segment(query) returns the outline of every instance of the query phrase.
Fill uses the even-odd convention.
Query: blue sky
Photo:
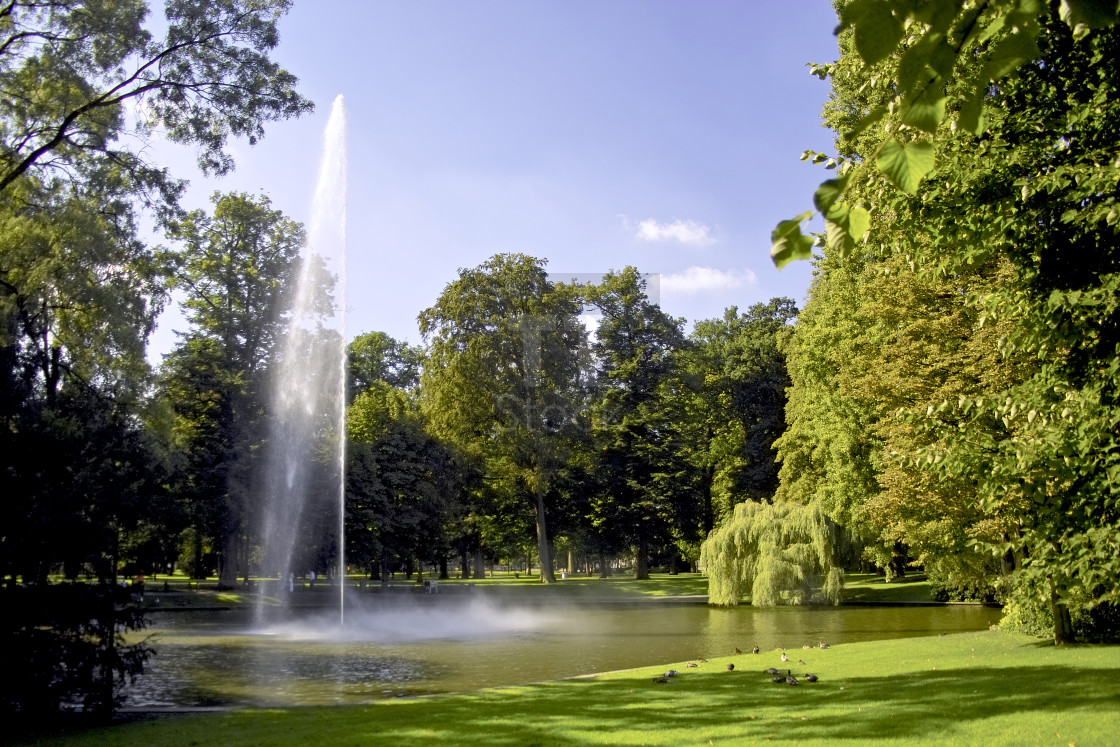
[[[832,136],[819,123],[829,87],[809,73],[806,63],[835,60],[834,13],[828,0],[765,2],[698,0],[299,0],[281,23],[281,43],[273,57],[301,79],[300,91],[317,103],[314,115],[271,125],[259,145],[233,144],[237,171],[218,181],[192,175],[187,152],[155,144],[151,153],[191,179],[187,207],[205,207],[213,190],[263,192],[287,215],[307,223],[324,125],[336,94],[346,97],[349,151],[347,335],[378,329],[418,344],[417,316],[464,267],[475,267],[497,252],[519,252],[548,259],[550,272],[596,274],[630,265],[660,276],[661,307],[692,322],[783,294],[801,302],[811,279],[808,263],[795,263],[779,273],[769,261],[769,234],[776,222],[806,210],[823,172],[798,160],[803,149],[829,150]],[[168,313],[152,341],[153,355],[168,350],[183,320]]]

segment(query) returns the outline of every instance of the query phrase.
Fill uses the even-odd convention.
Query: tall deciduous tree
[[[1056,641],[1070,640],[1079,617],[1083,623],[1117,601],[1116,439],[1118,307],[1115,247],[1118,196],[1116,76],[1108,61],[1117,55],[1116,5],[989,3],[976,10],[977,38],[960,37],[969,54],[950,53],[927,69],[929,100],[907,93],[923,66],[958,32],[953,14],[965,6],[948,2],[948,20],[922,16],[913,2],[890,5],[892,17],[915,19],[869,58],[863,11],[875,3],[850,3],[844,6],[854,37],[841,37],[844,58],[818,71],[834,80],[833,124],[843,131],[840,156],[859,163],[877,162],[887,181],[849,163],[817,195],[818,206],[832,221],[829,264],[854,248],[853,238],[866,238],[865,261],[896,276],[855,306],[878,320],[880,337],[904,360],[920,360],[926,370],[919,375],[852,378],[838,390],[868,402],[894,401],[904,409],[898,414],[876,413],[861,430],[897,451],[910,476],[883,462],[877,465],[882,493],[865,505],[935,554],[941,551],[917,527],[936,528],[933,518],[953,516],[954,506],[971,506],[950,521],[974,524],[957,542],[988,549],[1012,575],[1009,619],[1046,607]],[[976,81],[987,122],[975,128],[977,109],[956,85]],[[948,111],[966,126],[954,132],[937,125]],[[860,215],[858,237],[850,232],[857,205],[872,207]],[[1090,5],[1107,11],[1091,21],[1081,13]],[[884,500],[896,488],[907,503]],[[886,106],[901,93],[902,108]],[[867,273],[862,290],[875,286]],[[962,100],[959,113],[946,103]]]
[[[581,349],[586,345],[586,332],[577,317],[579,306],[571,292],[550,282],[542,261],[519,254],[496,255],[478,268],[460,270],[458,279],[446,287],[435,305],[420,314],[420,330],[430,342],[430,355],[421,380],[421,404],[434,433],[485,464],[486,475],[501,481],[534,512],[543,581],[553,581],[545,502],[550,480],[562,459],[580,402]]]
[[[651,541],[669,542],[681,513],[696,506],[695,484],[678,435],[679,422],[664,405],[684,394],[678,375],[676,353],[685,345],[681,320],[671,318],[646,296],[644,280],[634,267],[604,275],[602,282],[586,289],[587,301],[603,314],[592,346],[597,376],[592,418],[592,441],[597,449],[599,480],[591,507],[599,530],[636,546],[635,578],[648,578],[648,563]]]
[[[397,340],[382,332],[369,332],[358,336],[349,344],[347,353],[348,367],[348,390],[351,400],[372,386],[378,381],[383,381],[393,387],[403,391],[413,390],[419,382],[424,352],[422,348]]]
[[[785,429],[786,390],[790,384],[784,355],[779,348],[780,341],[789,335],[798,312],[793,300],[776,297],[765,304],[754,304],[743,314],[735,306],[727,309],[722,319],[698,321],[691,335],[692,344],[684,361],[694,404],[689,408],[699,435],[693,457],[707,474],[708,491],[713,507],[705,534],[730,515],[733,504],[744,500],[771,501],[778,486],[778,470],[772,446]]]
[[[295,91],[296,79],[267,56],[278,42],[277,21],[290,5],[290,0],[226,0],[217,4],[200,0],[168,0],[165,7],[166,31],[160,40],[144,27],[149,5],[141,0],[114,2],[12,0],[0,8],[0,85],[6,104],[0,112],[0,194],[4,194],[26,174],[46,185],[56,179],[70,180],[91,160],[106,160],[135,173],[149,171],[134,151],[117,143],[128,125],[124,104],[130,104],[141,129],[159,131],[173,141],[197,145],[202,170],[222,174],[234,165],[224,146],[230,136],[256,141],[263,135],[264,122],[307,113],[312,105]]]
[[[267,367],[283,335],[290,302],[291,282],[297,271],[304,235],[303,227],[272,209],[267,197],[254,198],[244,194],[213,195],[214,215],[196,210],[174,224],[169,236],[182,243],[182,250],[172,257],[177,285],[186,293],[185,307],[192,327],[171,358],[167,391],[179,393],[171,402],[179,415],[181,432],[199,451],[188,458],[197,467],[208,466],[207,477],[186,477],[186,483],[208,482],[188,502],[197,500],[210,520],[198,524],[216,533],[210,537],[221,549],[222,577],[231,580],[237,567],[248,573],[246,564],[252,506],[249,492],[254,478],[254,455],[263,438],[268,392]],[[222,508],[215,506],[215,489],[221,496]]]

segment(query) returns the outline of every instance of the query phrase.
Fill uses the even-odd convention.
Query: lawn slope
[[[74,733],[42,736],[39,743],[85,745],[272,745],[434,744],[477,745],[707,744],[773,740],[803,743],[879,743],[1120,745],[1120,646],[1055,647],[1027,636],[990,632],[840,645],[827,649],[790,649],[790,664],[782,664],[777,651],[740,655],[687,667],[685,662],[571,680],[353,707],[253,710],[168,717]],[[820,682],[795,686],[773,684],[761,670],[771,666],[818,674]],[[681,672],[665,684],[653,680],[668,667]]]

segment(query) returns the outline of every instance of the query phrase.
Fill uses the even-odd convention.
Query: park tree
[[[636,547],[635,578],[647,579],[651,543],[667,544],[684,529],[682,519],[696,507],[696,481],[681,449],[680,419],[671,407],[684,388],[678,374],[676,354],[685,344],[681,320],[671,318],[646,296],[645,281],[634,267],[606,274],[600,283],[585,288],[586,301],[602,315],[592,346],[596,370],[591,420],[591,439],[597,455],[595,496],[592,501],[593,522],[599,531]],[[695,534],[695,529],[683,531],[684,535]]]
[[[457,516],[463,480],[452,451],[426,432],[418,406],[405,393],[379,379],[356,396],[347,413],[348,449],[347,490],[347,561],[371,569],[383,582],[398,565],[408,566],[413,558],[431,562],[443,561],[451,548],[447,528]]]
[[[305,114],[313,105],[295,91],[296,78],[267,56],[278,42],[277,21],[290,5],[288,0],[230,0],[219,4],[197,0],[167,0],[162,39],[145,27],[149,3],[139,0],[108,2],[12,0],[0,12],[0,87],[4,92],[0,149],[0,193],[9,199],[9,190],[26,177],[50,191],[58,181],[83,180],[90,163],[110,163],[157,187],[165,173],[146,165],[137,150],[120,143],[128,127],[139,127],[142,133],[158,131],[171,141],[195,145],[203,173],[224,174],[234,166],[225,146],[230,137],[243,137],[252,143],[262,137],[265,122]]]
[[[535,514],[536,537],[544,582],[553,581],[545,501],[554,472],[563,463],[581,400],[581,351],[586,344],[586,332],[577,317],[579,306],[571,290],[550,282],[542,261],[521,254],[500,254],[476,268],[460,270],[458,278],[444,289],[435,305],[420,314],[420,330],[431,347],[421,380],[421,405],[433,434],[454,446],[483,469],[486,476],[503,482],[505,492],[516,496],[522,508]]]
[[[1113,59],[1116,54],[1116,4],[992,2],[983,5],[851,2],[841,8],[843,56],[837,65],[816,68],[834,81],[834,113],[848,117],[839,140],[838,176],[817,191],[817,206],[828,221],[828,250],[841,257],[863,245],[871,261],[915,273],[926,288],[952,282],[954,301],[970,308],[943,317],[976,320],[969,337],[982,340],[976,329],[1003,324],[1004,332],[992,345],[1002,357],[1001,376],[968,384],[956,396],[906,414],[914,438],[904,449],[912,470],[929,469],[940,479],[972,486],[973,501],[985,515],[1001,517],[1001,531],[970,539],[1012,571],[1008,620],[1035,617],[1045,609],[1056,642],[1072,639],[1077,621],[1088,625],[1117,600],[1116,495],[1109,475],[1115,471],[1116,351],[1115,252],[1117,175]],[[780,263],[808,251],[793,221],[776,228],[774,258]],[[994,281],[986,285],[972,280],[985,270]]]
[[[403,391],[411,391],[418,385],[424,352],[421,347],[397,340],[382,332],[370,332],[359,335],[350,342],[347,350],[348,372],[348,390],[351,401],[379,381],[383,381],[393,387]]]
[[[748,501],[737,504],[731,517],[703,542],[700,561],[709,579],[709,599],[712,604],[724,606],[737,605],[746,593],[754,606],[772,606],[827,601],[837,604],[840,600],[843,573],[837,561],[838,534],[835,525],[817,505],[787,502],[763,503]]]
[[[176,483],[185,490],[194,485],[199,491],[182,494],[197,531],[206,530],[206,540],[216,547],[223,580],[232,580],[236,567],[247,573],[247,556],[253,522],[251,490],[260,467],[254,458],[265,436],[269,389],[268,368],[284,335],[290,303],[291,282],[299,268],[299,254],[305,238],[302,226],[272,208],[267,198],[235,193],[213,195],[213,216],[197,209],[174,223],[168,235],[182,247],[169,255],[176,286],[185,293],[184,305],[190,326],[166,364],[165,391],[177,415],[189,473]]]
[[[89,710],[111,709],[116,704],[114,682],[142,667],[145,647],[130,650],[118,645],[118,634],[137,619],[104,612],[119,609],[107,590],[124,552],[132,552],[157,522],[176,523],[162,498],[167,460],[141,426],[156,424],[145,401],[149,384],[144,344],[166,299],[168,269],[160,255],[138,237],[145,212],[160,226],[177,216],[183,183],[142,156],[146,143],[129,133],[155,134],[199,147],[200,165],[211,173],[223,173],[233,166],[224,146],[230,137],[260,138],[264,122],[309,111],[311,104],[294,91],[295,78],[267,58],[277,41],[276,23],[287,3],[173,1],[167,4],[165,35],[160,42],[145,28],[146,2],[12,1],[0,8],[0,309],[0,414],[3,424],[3,463],[10,508],[26,509],[26,516],[6,515],[1,557],[22,559],[3,568],[8,582],[40,580],[59,562],[71,576],[86,569],[104,583],[96,604],[65,620],[54,615],[69,602],[40,596],[6,599],[4,608],[25,607],[21,624],[37,643],[26,648],[47,678],[21,679],[28,687],[18,697],[53,708],[77,696]],[[83,598],[80,587],[66,587],[52,597]],[[81,650],[66,642],[74,635],[92,647]],[[23,645],[13,632],[13,647]]]
[[[798,311],[792,299],[775,298],[766,303],[755,304],[742,314],[735,306],[726,310],[722,318],[698,321],[690,337],[691,344],[682,360],[691,401],[686,418],[693,418],[697,439],[692,458],[706,476],[706,491],[712,506],[704,527],[705,535],[730,515],[735,502],[771,500],[778,485],[778,470],[772,446],[785,429],[785,404],[789,378],[780,342],[791,333]]]

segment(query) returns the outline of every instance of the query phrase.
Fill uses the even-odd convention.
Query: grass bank
[[[688,598],[700,603],[708,593],[707,578],[696,573],[652,574],[650,579],[640,581],[622,575],[604,579],[594,576],[574,575],[561,579],[558,573],[556,584],[541,584],[539,576],[522,573],[499,572],[481,579],[450,579],[438,581],[438,589],[444,594],[483,593],[508,599],[577,601],[581,599],[601,601],[613,599],[622,600]],[[260,594],[264,594],[267,604],[335,605],[337,589],[322,581],[312,586],[304,578],[296,587],[294,594],[289,594],[273,580],[257,580],[248,588],[238,583],[234,589],[217,590],[217,578],[193,583],[177,577],[165,587],[165,577],[149,583],[144,605],[151,609],[206,607],[233,607],[256,604]],[[844,601],[860,604],[877,603],[933,603],[932,589],[924,575],[918,574],[889,582],[874,574],[848,574],[845,580]],[[421,594],[425,590],[417,580],[394,579],[389,589],[383,591],[378,583],[350,576],[347,582],[358,594],[405,593]]]
[[[252,710],[163,717],[76,733],[45,735],[34,743],[68,745],[259,745],[313,743],[318,746],[363,744],[548,745],[710,744],[771,740],[823,745],[841,740],[862,744],[1013,744],[1120,745],[1120,646],[1055,647],[1026,636],[990,631],[981,633],[840,645],[829,649],[789,650],[791,663],[783,665],[776,650],[713,660],[690,669],[686,662],[570,680],[352,707]],[[819,675],[819,683],[791,686],[774,684],[761,671],[770,665]],[[652,679],[669,667],[681,671],[666,684]]]

